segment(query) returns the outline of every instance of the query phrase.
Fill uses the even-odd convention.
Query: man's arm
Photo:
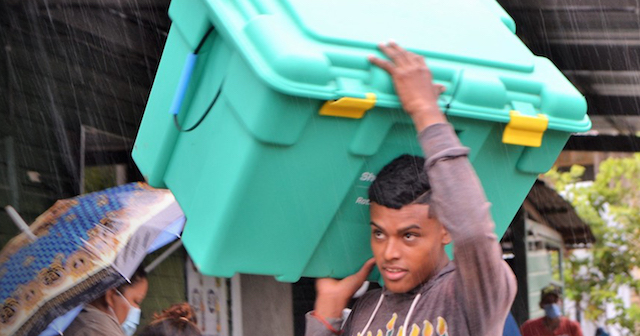
[[[341,325],[343,320],[340,318],[331,318],[321,319],[317,316],[312,314],[315,312],[308,312],[305,316],[306,321],[305,330],[305,336],[333,336],[342,334],[340,333]]]
[[[468,325],[472,334],[483,334],[498,327],[502,328],[516,291],[515,278],[509,267],[502,259],[502,250],[494,231],[494,224],[489,211],[490,205],[486,199],[481,185],[467,157],[468,149],[463,147],[459,142],[452,127],[447,124],[434,124],[418,134],[427,159],[426,165],[432,188],[432,199],[431,206],[436,216],[448,231],[454,243],[454,261],[456,269],[457,292],[466,310]]]
[[[454,258],[459,296],[467,312],[468,325],[472,334],[481,334],[502,328],[516,291],[515,279],[507,264],[502,259],[502,252],[494,231],[494,224],[489,211],[490,205],[487,201],[479,180],[467,157],[468,149],[462,146],[451,125],[447,123],[446,118],[437,105],[437,97],[443,90],[432,82],[432,76],[422,56],[411,53],[392,43],[379,47],[392,61],[371,58],[372,62],[387,71],[392,76],[397,93],[405,110],[411,117],[419,133],[418,137],[426,158],[426,170],[430,180],[432,191],[430,211],[435,211],[436,218],[446,227],[454,242]]]
[[[358,272],[341,280],[329,278],[316,279],[316,298],[314,306],[314,311],[306,314],[306,327],[305,336],[331,336],[337,334],[343,321],[341,316],[349,301],[366,280],[376,261],[371,257],[362,267]]]

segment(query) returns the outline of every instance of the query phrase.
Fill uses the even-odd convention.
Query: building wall
[[[294,326],[293,297],[291,284],[276,281],[272,276],[246,275],[238,275],[232,281],[232,335],[237,336],[269,335],[288,336],[294,336]]]
[[[548,227],[528,219],[527,218],[526,223],[528,234],[526,238],[527,244],[527,290],[529,294],[529,319],[540,317],[544,315],[544,311],[539,307],[540,297],[540,293],[542,289],[552,283],[560,287],[564,284],[562,273],[562,268],[560,262],[562,258],[563,240],[559,233]],[[551,257],[556,252],[556,258]]]

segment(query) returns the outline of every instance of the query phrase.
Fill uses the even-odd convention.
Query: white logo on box
[[[370,200],[362,197],[358,197],[356,201],[354,202],[357,204],[364,205],[368,205],[370,204]]]
[[[361,181],[368,182],[372,182],[375,180],[376,176],[376,175],[370,172],[364,172],[361,176],[359,180]]]

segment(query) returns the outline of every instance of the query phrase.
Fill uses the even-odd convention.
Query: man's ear
[[[115,304],[115,296],[117,296],[118,295],[116,291],[116,289],[112,288],[108,290],[107,290],[105,294],[105,301],[108,306],[113,308]]]
[[[452,240],[450,235],[449,233],[444,226],[444,225],[441,224],[442,236],[442,243],[443,245],[447,245],[450,244]]]

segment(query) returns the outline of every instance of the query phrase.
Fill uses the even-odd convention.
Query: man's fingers
[[[353,287],[355,290],[361,286],[371,272],[375,263],[375,259],[371,258],[372,259],[367,260],[364,264],[359,271],[347,277],[343,281],[349,284],[349,287]]]
[[[378,48],[388,57],[395,63],[397,55],[397,51],[393,48],[392,48],[387,44],[382,43],[378,45]]]
[[[354,276],[359,280],[361,280],[361,282],[365,281],[368,276],[371,272],[375,264],[375,260],[376,259],[372,258],[368,260],[367,260],[363,266],[361,268]]]
[[[391,49],[392,49],[398,53],[405,53],[406,51],[404,48],[399,45],[394,41],[389,41],[387,44],[387,46]]]
[[[388,48],[392,51],[393,56],[392,60],[397,64],[402,64],[410,62],[412,54],[410,53],[406,50],[393,41],[391,41],[387,44]]]
[[[387,72],[390,73],[392,72],[394,68],[394,64],[390,62],[373,56],[369,56],[369,58],[370,62],[381,68]]]
[[[416,54],[412,54],[410,58],[411,62],[416,65],[426,65],[426,62],[423,56]]]
[[[445,92],[446,91],[446,87],[444,85],[438,84],[434,84],[434,88],[435,90],[437,95],[439,95]]]
[[[395,64],[400,65],[406,63],[406,56],[403,57],[403,56],[396,47],[391,47],[391,43],[385,44],[386,43],[382,43],[378,45],[378,49],[384,54]]]

